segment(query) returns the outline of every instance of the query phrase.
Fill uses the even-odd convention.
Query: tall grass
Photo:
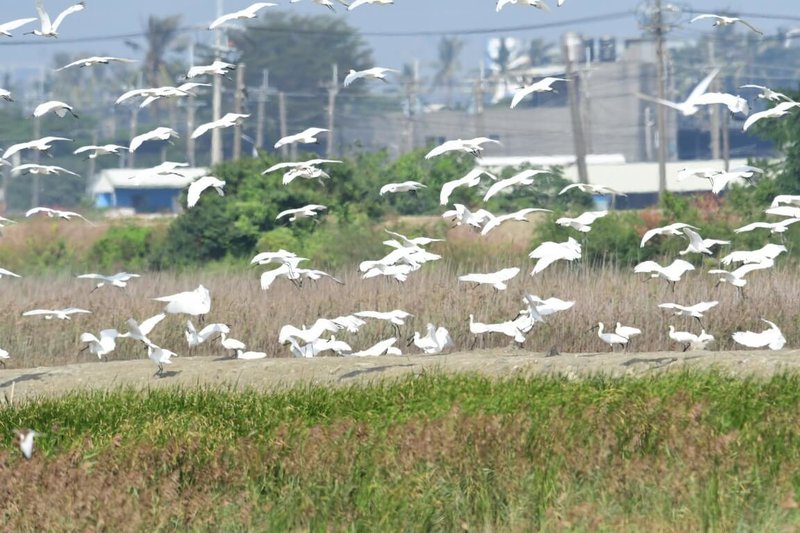
[[[329,318],[365,309],[388,310],[399,308],[414,314],[402,332],[404,337],[423,330],[427,321],[448,327],[458,349],[469,349],[475,338],[468,332],[468,315],[472,313],[478,321],[497,322],[514,318],[523,307],[521,297],[526,292],[545,297],[555,296],[577,302],[571,310],[549,317],[547,323],[534,328],[523,348],[543,352],[554,346],[561,352],[595,352],[609,349],[588,329],[599,321],[612,326],[616,321],[642,328],[643,334],[633,339],[632,350],[657,351],[678,349],[667,336],[668,324],[698,333],[701,326],[692,319],[673,316],[656,305],[668,301],[691,305],[702,300],[719,300],[720,304],[708,312],[702,325],[718,339],[712,349],[734,349],[730,334],[737,329],[761,330],[760,317],[768,318],[781,326],[790,346],[800,343],[800,281],[796,267],[788,266],[750,274],[744,300],[729,285],[714,286],[717,278],[704,272],[708,267],[687,274],[672,293],[663,281],[638,279],[629,268],[556,264],[533,278],[529,274],[532,264],[524,255],[508,254],[427,264],[403,284],[383,279],[362,280],[354,270],[333,272],[346,283],[340,286],[326,280],[296,288],[285,280],[279,280],[267,291],[259,290],[259,269],[216,269],[210,272],[148,274],[132,281],[124,291],[109,286],[90,293],[93,283],[67,275],[0,280],[6,303],[0,313],[0,346],[11,353],[10,366],[58,364],[91,360],[78,341],[81,332],[113,328],[125,331],[127,318],[143,319],[161,311],[163,305],[152,298],[195,288],[200,282],[211,290],[213,306],[205,321],[229,323],[233,336],[273,357],[288,356],[288,351],[277,343],[277,334],[282,324],[309,325],[321,316]],[[152,340],[183,355],[218,355],[223,352],[217,343],[207,343],[188,353],[183,335],[187,316],[169,316],[151,335]],[[494,271],[513,264],[523,269],[504,292],[484,286],[473,288],[457,281],[457,274]],[[357,334],[337,334],[358,350],[393,334],[390,325],[372,321]],[[84,307],[94,313],[75,316],[69,322],[20,317],[22,312],[36,308],[56,308],[68,306]],[[110,359],[141,358],[141,347],[122,338]],[[510,343],[506,337],[488,336],[479,340],[478,347],[505,347]]]

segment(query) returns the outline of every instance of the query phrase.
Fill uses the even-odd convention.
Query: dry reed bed
[[[693,319],[678,317],[656,307],[661,302],[675,302],[687,305],[704,300],[719,300],[720,304],[705,315],[704,327],[718,339],[711,349],[734,349],[730,334],[738,328],[759,331],[764,327],[758,317],[770,318],[781,327],[790,347],[800,342],[798,315],[800,288],[796,267],[789,266],[751,274],[743,301],[729,285],[714,286],[717,278],[706,273],[707,267],[687,274],[672,293],[661,279],[644,281],[628,268],[592,269],[584,265],[556,264],[535,277],[529,275],[531,264],[527,259],[515,261],[523,269],[504,292],[485,286],[474,287],[457,282],[457,275],[475,271],[489,272],[509,265],[508,259],[487,259],[470,270],[445,261],[424,266],[403,284],[383,279],[361,280],[354,270],[337,273],[346,284],[340,286],[328,280],[306,283],[300,290],[281,278],[267,291],[259,290],[259,270],[185,274],[153,273],[132,281],[124,291],[108,286],[91,293],[92,283],[66,276],[1,280],[7,303],[0,313],[0,346],[11,353],[10,367],[54,365],[91,360],[78,340],[81,332],[112,328],[127,331],[125,321],[132,317],[140,321],[161,311],[164,305],[151,298],[193,289],[201,282],[212,291],[212,308],[205,322],[224,322],[232,327],[232,336],[247,342],[249,349],[265,351],[272,357],[289,356],[288,350],[276,342],[282,324],[309,325],[321,316],[329,318],[362,310],[403,309],[415,315],[401,331],[404,338],[424,329],[427,322],[448,327],[458,350],[469,350],[475,338],[468,331],[468,315],[474,313],[476,321],[495,322],[511,319],[523,308],[522,295],[527,292],[546,298],[552,296],[577,301],[573,309],[552,316],[529,334],[524,349],[543,352],[554,346],[561,352],[597,352],[609,349],[589,328],[601,320],[607,325],[619,322],[641,328],[644,333],[631,344],[634,351],[663,351],[680,349],[667,336],[668,325],[699,333],[700,325]],[[216,341],[189,351],[183,333],[187,316],[170,316],[150,335],[153,341],[182,355],[223,355],[223,350]],[[338,334],[358,351],[394,334],[388,323],[371,321],[357,334]],[[92,315],[76,315],[69,322],[21,316],[22,312],[36,308],[58,308],[68,306],[82,307],[93,311]],[[144,358],[142,345],[121,338],[111,359]],[[507,338],[495,335],[482,338],[477,346],[501,347],[510,345]],[[405,351],[405,338],[399,341]]]

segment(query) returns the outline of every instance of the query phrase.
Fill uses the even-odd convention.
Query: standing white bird
[[[685,101],[681,102],[674,102],[653,97],[639,93],[636,94],[639,98],[651,101],[670,107],[679,111],[685,116],[690,116],[695,114],[700,110],[698,99],[706,92],[712,81],[719,71],[719,69],[714,69],[711,73],[704,78],[691,92]]]
[[[427,185],[414,181],[406,181],[399,183],[391,183],[384,185],[380,188],[379,194],[382,196],[388,193],[396,193],[416,191],[423,188],[427,188]]]
[[[135,63],[136,60],[110,56],[93,56],[91,57],[83,58],[72,62],[55,70],[57,72],[74,67],[85,68],[100,64],[106,65],[112,62],[125,63]]]
[[[184,333],[189,349],[193,348],[205,342],[213,336],[217,336],[221,334],[225,334],[230,332],[230,328],[226,324],[218,323],[209,324],[204,327],[198,332],[191,320],[188,320]]]
[[[159,366],[155,375],[160,376],[164,376],[164,370],[163,365],[167,364],[171,364],[171,357],[176,356],[176,353],[151,343],[147,345],[149,359]]]
[[[212,188],[217,192],[219,196],[224,196],[224,187],[226,182],[215,177],[211,176],[205,176],[196,180],[189,185],[187,195],[187,208],[191,208],[196,205],[200,197],[201,193],[207,189]]]
[[[266,352],[250,351],[245,351],[242,349],[236,349],[236,358],[242,360],[257,360],[266,358],[267,356]]]
[[[425,159],[430,159],[451,151],[458,151],[471,154],[476,157],[479,155],[484,148],[482,144],[491,143],[501,145],[500,141],[485,137],[478,137],[465,140],[459,139],[446,141],[439,146],[434,148],[425,155]]]
[[[694,17],[690,20],[690,24],[699,20],[708,19],[714,19],[713,26],[727,26],[738,22],[742,24],[759,35],[763,35],[763,32],[747,21],[738,17],[731,17],[714,14],[701,14]]]
[[[96,159],[98,156],[112,154],[120,155],[120,150],[128,150],[128,148],[126,147],[114,144],[106,144],[104,145],[89,145],[78,148],[72,153],[75,155],[79,155],[84,153],[88,153],[85,159]]]
[[[444,183],[440,191],[440,205],[447,205],[449,201],[450,196],[457,187],[474,187],[479,185],[481,178],[484,174],[493,180],[498,179],[494,175],[480,168],[474,168],[464,176],[461,178]]]
[[[545,1],[546,0],[497,0],[496,7],[496,12],[500,11],[507,5],[513,5],[528,6],[537,8],[545,11],[549,11],[549,7]]]
[[[735,342],[751,348],[762,348],[766,346],[771,350],[780,350],[787,343],[781,331],[776,324],[766,319],[760,319],[771,327],[759,333],[755,333],[750,331],[737,331],[732,334],[732,337]]]
[[[603,322],[598,322],[598,324],[591,329],[598,329],[598,336],[601,340],[609,345],[613,352],[615,345],[626,347],[629,341],[629,338],[613,332],[605,332]]]
[[[516,107],[522,99],[531,94],[538,92],[555,92],[552,86],[556,81],[568,81],[564,78],[546,77],[530,85],[519,88],[521,89],[516,90],[511,102],[510,107],[512,109]]]
[[[645,244],[654,237],[658,235],[666,235],[679,236],[683,235],[680,230],[687,228],[698,229],[695,227],[681,222],[677,222],[663,227],[653,228],[645,232],[641,240],[640,247],[644,247]]]
[[[350,4],[347,8],[348,11],[352,11],[352,10],[362,6],[370,4],[375,5],[390,5],[394,4],[394,0],[356,0]]]
[[[763,99],[774,102],[787,101],[791,101],[792,99],[782,93],[777,92],[767,87],[759,85],[748,84],[739,87],[742,88],[752,88],[759,89],[760,93],[756,96],[760,99]]]
[[[93,354],[97,355],[98,359],[107,359],[108,354],[114,351],[116,347],[116,339],[120,333],[115,329],[107,329],[100,331],[99,338],[90,332],[82,333],[79,340],[84,343],[89,343],[84,347],[82,351],[87,349]]]
[[[491,285],[496,290],[505,290],[507,287],[507,282],[517,276],[520,272],[520,268],[516,267],[506,268],[493,273],[482,274],[478,273],[463,275],[458,277],[458,281],[473,283],[477,286],[483,284]]]
[[[262,9],[269,7],[274,7],[278,4],[263,2],[256,2],[248,7],[238,11],[226,14],[216,19],[209,25],[208,29],[212,30],[226,23],[234,20],[253,19],[257,17],[257,13]]]
[[[171,142],[171,138],[179,138],[178,132],[168,127],[158,127],[150,131],[136,136],[131,141],[129,148],[129,152],[135,152],[144,142],[151,141],[166,141]]]
[[[530,258],[539,259],[531,272],[532,276],[542,271],[555,261],[560,260],[572,261],[581,258],[581,246],[574,238],[570,237],[567,242],[558,243],[550,241],[543,242],[529,254]]]
[[[43,5],[43,0],[36,0],[36,9],[41,25],[40,29],[29,32],[37,36],[52,37],[57,37],[58,29],[66,17],[74,13],[81,11],[85,8],[85,2],[81,1],[63,10],[52,23],[50,18]]]
[[[34,447],[34,437],[41,435],[37,432],[30,429],[25,429],[21,430],[15,430],[15,434],[19,448],[26,460],[31,459]]]
[[[743,131],[747,131],[752,125],[761,120],[767,118],[779,118],[789,113],[793,109],[800,106],[800,102],[791,101],[779,102],[775,107],[759,112],[754,113],[747,118],[743,126]]]
[[[565,186],[558,194],[561,195],[573,189],[577,189],[585,193],[605,195],[608,194],[620,196],[627,196],[626,194],[606,186],[598,184],[593,184],[576,183]]]
[[[277,220],[290,215],[289,222],[293,222],[301,218],[313,217],[318,215],[320,211],[328,209],[325,205],[310,204],[300,208],[284,210],[276,216],[276,221]]]
[[[664,267],[653,261],[645,261],[638,264],[634,267],[634,273],[649,273],[651,278],[656,278],[661,277],[668,281],[674,292],[675,283],[679,281],[684,273],[695,270],[695,267],[690,263],[681,259],[676,259],[669,265]]]
[[[188,314],[194,316],[200,316],[202,321],[202,317],[210,311],[211,305],[211,298],[210,291],[201,284],[195,290],[183,292],[167,296],[155,298],[152,300],[168,303],[165,307],[164,312],[171,314]]]
[[[690,349],[696,349],[705,350],[707,345],[714,340],[713,335],[708,334],[703,328],[699,336],[690,332],[682,331],[676,331],[674,326],[670,325],[668,335],[672,340],[681,344],[684,352]]]
[[[502,190],[521,185],[533,185],[535,176],[548,172],[544,170],[537,170],[527,169],[509,178],[498,181],[491,186],[484,195],[483,199],[484,203],[494,196]]]
[[[211,130],[240,126],[244,120],[251,116],[248,114],[228,113],[218,120],[206,123],[201,125],[194,130],[191,136],[192,139],[196,139]]]
[[[206,75],[219,75],[227,78],[228,71],[229,72],[236,69],[236,65],[218,60],[216,60],[209,65],[204,65],[194,66],[190,68],[185,76],[186,79],[191,79],[195,77]]]
[[[682,230],[689,240],[689,244],[686,249],[679,252],[679,255],[685,255],[689,253],[702,253],[710,255],[713,253],[711,247],[731,244],[730,241],[719,240],[715,239],[703,239],[697,232],[687,227]]]
[[[556,224],[566,227],[569,227],[584,233],[591,231],[593,223],[598,219],[607,215],[608,211],[602,210],[604,211],[587,211],[575,218],[562,217],[556,220]]]
[[[323,128],[312,127],[293,135],[289,135],[280,139],[275,143],[274,148],[277,149],[282,146],[296,143],[309,144],[315,144],[319,142],[316,137],[321,133],[327,132],[330,130]]]
[[[43,152],[49,150],[54,142],[61,141],[72,142],[72,139],[61,137],[48,136],[39,139],[12,145],[3,153],[2,159],[7,160],[15,154],[23,150],[35,150]]]
[[[387,82],[386,73],[399,73],[399,71],[395,69],[379,67],[373,67],[373,68],[357,71],[352,68],[344,79],[343,86],[347,87],[355,81],[359,79],[375,79]]]
[[[42,316],[46,319],[49,320],[54,318],[64,320],[71,320],[70,315],[75,314],[89,314],[92,312],[90,311],[74,307],[64,308],[65,309],[54,310],[38,309],[29,311],[22,313],[22,316],[28,317],[29,316]]]
[[[38,19],[34,17],[30,17],[15,20],[0,24],[0,34],[8,37],[12,37],[11,31],[16,29],[24,25],[28,24],[37,20]]]
[[[523,222],[528,222],[526,215],[536,212],[552,212],[551,210],[538,208],[524,208],[518,211],[504,215],[500,215],[494,216],[484,224],[480,232],[483,237],[493,229],[498,227],[505,222],[513,220]]]
[[[5,360],[10,359],[9,352],[3,349],[0,349],[0,365],[2,365],[4,369],[6,366]]]
[[[110,276],[94,273],[84,274],[76,276],[79,279],[84,279],[99,280],[92,292],[102,287],[107,284],[120,288],[125,288],[131,279],[140,277],[140,275],[126,272],[120,272]]]

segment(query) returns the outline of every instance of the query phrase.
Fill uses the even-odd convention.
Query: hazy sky
[[[530,7],[508,6],[496,14],[494,0],[397,0],[394,6],[363,6],[351,12],[339,8],[336,15],[308,0],[289,5],[288,0],[273,0],[283,9],[342,17],[363,31],[372,33],[422,31],[435,31],[435,35],[419,37],[368,37],[376,53],[376,63],[382,66],[396,67],[419,58],[424,68],[435,59],[437,43],[441,34],[460,34],[468,43],[461,57],[461,65],[470,69],[479,65],[487,38],[499,35],[556,39],[565,31],[572,30],[596,37],[609,34],[624,38],[638,36],[640,32],[634,15],[621,14],[635,10],[641,2],[634,0],[567,0],[565,5],[548,13]],[[52,66],[52,56],[58,49],[73,53],[110,54],[132,57],[137,56],[122,44],[123,39],[101,39],[76,43],[71,40],[141,33],[148,15],[164,16],[181,13],[186,26],[207,24],[215,17],[217,0],[87,0],[87,10],[70,16],[61,27],[59,39],[34,38],[38,44],[12,44],[31,40],[31,36],[16,35],[13,39],[3,38],[0,42],[1,64],[7,68],[39,65]],[[769,33],[779,26],[788,28],[800,27],[799,0],[760,0],[757,4],[751,0],[689,0],[681,4],[702,13],[725,9],[747,13],[756,12],[773,18],[750,17],[751,22]],[[35,16],[34,0],[6,0],[3,4],[3,20]],[[674,37],[692,38],[712,29],[705,21],[674,31]],[[53,18],[62,9],[72,4],[75,0],[45,0],[47,8]],[[225,13],[251,5],[251,0],[224,0]],[[513,31],[507,28],[548,24],[554,27]],[[199,41],[209,39],[211,32],[198,30],[193,33]],[[589,21],[584,19],[620,13],[611,20]],[[461,33],[465,30],[491,31],[489,33]],[[280,43],[264,43],[277,47]]]

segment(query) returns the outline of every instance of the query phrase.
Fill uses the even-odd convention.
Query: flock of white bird
[[[317,319],[310,327],[287,325],[281,328],[278,339],[295,357],[314,357],[326,352],[351,356],[401,355],[396,343],[401,337],[400,328],[412,314],[397,309],[389,311],[359,311],[345,316]],[[130,318],[126,334],[110,328],[80,335],[90,353],[104,359],[115,350],[118,338],[140,342],[161,375],[176,353],[156,344],[148,336],[167,314],[182,314],[203,319],[211,310],[211,292],[200,284],[196,289],[153,299],[165,304],[163,312],[140,322]],[[358,266],[363,279],[386,277],[401,283],[428,262],[442,258],[425,248],[441,239],[408,236],[386,230],[393,237],[383,242],[391,250],[381,259],[365,260]],[[498,323],[482,323],[469,316],[469,329],[476,339],[485,334],[505,335],[514,343],[523,343],[536,324],[547,321],[547,316],[570,309],[576,302],[524,294],[522,308],[509,313],[509,319]],[[512,194],[515,188],[536,186],[537,177],[546,171],[529,169],[503,180],[478,167],[461,178],[444,184],[440,192],[440,205],[449,206],[451,193],[459,187],[484,187],[484,202],[499,194]],[[308,260],[287,250],[256,254],[250,264],[278,266],[261,274],[261,288],[266,291],[281,277],[301,288],[305,280],[339,280],[322,271],[299,266]],[[770,268],[786,247],[769,243],[757,251],[733,251],[721,259],[721,265],[742,264],[734,270],[711,269],[708,273],[744,292],[748,274]],[[748,101],[740,96],[706,91],[719,71],[715,70],[703,79],[684,102],[674,102],[638,95],[690,116],[707,105],[726,105],[732,113],[749,114]],[[528,214],[550,210],[532,207],[501,215],[456,203],[441,216],[484,235],[508,221],[527,221]],[[266,357],[264,352],[248,351],[245,343],[229,336],[232,328],[222,323],[207,324],[198,331],[189,319],[185,332],[188,348],[216,340],[234,357],[251,360]],[[41,25],[29,34],[54,39],[66,18],[87,8],[84,1],[71,5],[51,21],[41,0],[34,2],[38,16],[0,24],[0,34],[10,37],[12,31],[38,20]],[[730,243],[701,237],[696,228],[680,222],[649,230],[642,238],[641,247],[656,236],[681,236],[689,243],[680,254],[713,255],[713,249]],[[543,242],[528,254],[536,262],[530,274],[535,276],[557,261],[579,261],[583,246],[573,237],[564,242]],[[742,232],[768,228],[771,234],[781,234],[800,219],[800,196],[779,195],[766,213],[783,218],[777,222],[754,222],[735,231]],[[160,127],[132,138],[128,147],[111,144],[78,147],[73,154],[94,158],[125,151],[134,152],[146,142],[169,142],[180,135],[172,128]],[[342,162],[325,158],[298,162],[283,162],[264,170],[263,175],[282,170],[284,186],[296,179],[318,180],[331,179],[322,166]],[[749,166],[726,171],[712,168],[682,170],[680,179],[709,179],[714,193],[720,194],[730,182],[750,179],[763,171]],[[385,321],[394,328],[394,336],[357,351],[333,335],[340,331],[356,332],[369,320]],[[142,108],[161,98],[183,98],[209,83],[188,81],[176,87],[159,87],[130,90],[117,99],[116,104],[139,99]],[[783,94],[759,85],[746,85],[742,88],[759,89],[759,98],[779,103],[774,108],[749,115],[744,124],[745,131],[757,121],[784,116],[800,105]],[[447,328],[428,323],[425,333],[416,332],[406,340],[426,354],[438,354],[454,347]],[[650,260],[636,265],[634,273],[666,280],[672,287],[696,267],[681,258],[664,267]],[[786,342],[777,325],[764,319],[769,328],[760,332],[740,331],[733,334],[734,341],[747,347],[781,349]],[[480,138],[450,140],[432,149],[424,158],[428,159],[452,152],[478,156],[487,144],[500,144],[496,139]],[[490,273],[471,273],[458,276],[460,282],[506,291],[507,283],[522,271],[517,266]],[[601,321],[594,327],[600,339],[611,346],[627,348],[640,329],[618,323],[610,332]],[[67,138],[50,136],[7,147],[0,164],[10,165],[8,159],[14,155],[48,151],[57,142],[73,142]],[[187,208],[195,207],[204,191],[212,189],[224,197],[225,182],[213,176],[203,176],[188,185]],[[703,328],[698,334],[669,327],[669,337],[685,349],[703,349],[715,338]],[[717,305],[717,301],[704,301],[692,304],[662,303],[659,307],[697,320],[701,328],[703,316]],[[608,213],[604,211],[588,211],[575,218],[562,217],[553,221],[586,237],[594,222]],[[252,19],[275,3],[257,2],[245,9],[222,16],[208,25],[210,31],[236,20]],[[183,78],[187,80],[212,76],[226,77],[236,66],[217,60],[209,65],[192,66]],[[190,137],[197,138],[217,128],[239,127],[250,115],[229,113],[222,118],[196,127]],[[50,114],[69,120],[79,117],[71,105],[56,100],[37,105],[32,115],[37,118]],[[139,275],[123,272],[114,275],[86,274],[77,277],[93,281],[96,290],[106,285],[122,288]],[[329,133],[325,128],[311,127],[299,133],[280,138],[273,147],[317,143],[319,135]],[[512,109],[531,93],[553,91],[553,85],[568,80],[549,77],[519,89],[511,100]],[[360,71],[351,70],[344,80],[344,87],[360,81],[385,80],[395,69],[376,67]],[[92,311],[73,307],[62,309],[34,309],[22,315],[65,320]],[[327,206],[313,204],[283,211],[276,218],[288,217],[289,222],[319,215]],[[132,60],[99,55],[75,61],[56,70],[84,68]],[[12,168],[14,173],[75,174],[61,167],[26,163]],[[404,181],[382,185],[380,195],[409,193],[428,186],[420,182]],[[26,218],[38,214],[64,219],[83,218],[79,213],[36,206],[25,214]],[[565,187],[559,194],[576,189],[588,194],[623,194],[603,185],[575,184]],[[511,5],[548,9],[546,0],[496,0],[496,11]],[[753,25],[739,18],[703,14],[691,21],[713,19],[715,27],[739,22],[759,33]],[[187,163],[164,162],[146,172],[156,176],[178,174]],[[350,10],[366,5],[391,5],[394,0],[336,0]],[[30,456],[34,431],[18,433],[23,453]],[[313,0],[316,4],[334,10],[331,0]],[[13,94],[0,88],[0,97],[13,103]],[[20,277],[0,268],[0,276]],[[0,350],[0,361],[9,357],[7,352]],[[13,222],[0,216],[1,224]]]

